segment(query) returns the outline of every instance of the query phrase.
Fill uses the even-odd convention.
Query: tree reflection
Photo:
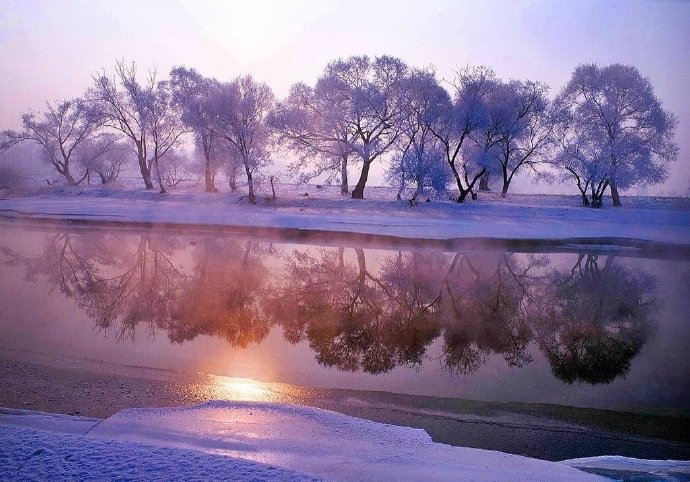
[[[258,256],[252,255],[252,248],[257,248],[250,242],[243,243],[205,239],[193,252],[194,275],[186,280],[172,317],[167,326],[171,340],[179,343],[190,340],[200,335],[214,335],[224,338],[232,346],[246,347],[251,343],[260,342],[265,338],[270,330],[270,323],[262,313],[261,304],[267,279],[267,271]]]
[[[632,360],[646,343],[653,326],[652,318],[658,307],[658,301],[654,294],[655,282],[650,276],[632,271],[615,264],[613,256],[607,256],[602,267],[598,255],[580,255],[570,273],[558,272],[551,273],[551,291],[543,302],[549,307],[539,328],[539,344],[551,364],[554,375],[567,383],[578,381],[592,384],[609,383],[628,372]]]
[[[27,279],[31,281],[44,275],[51,289],[57,289],[84,310],[101,330],[114,330],[119,338],[133,338],[139,325],[145,325],[152,335],[157,328],[166,330],[171,341],[182,342],[203,334],[224,337],[231,345],[246,347],[250,342],[263,340],[270,328],[269,323],[260,314],[258,294],[266,276],[257,257],[251,257],[251,242],[243,248],[238,243],[206,241],[193,251],[193,271],[185,273],[179,264],[190,254],[180,238],[146,233],[138,236],[108,235],[97,233],[82,234],[64,232],[46,237],[42,255],[35,258],[23,257],[8,249],[3,250],[10,263],[24,265]]]
[[[317,360],[323,365],[351,371],[361,370],[371,373],[387,372],[399,364],[420,366],[428,344],[438,335],[438,327],[431,314],[437,301],[431,296],[420,267],[412,270],[412,276],[400,276],[395,264],[384,271],[384,276],[373,276],[368,269],[364,249],[355,249],[356,264],[346,263],[344,249],[340,248],[337,253],[322,251],[319,259],[297,251],[288,258],[283,282],[269,301],[269,311],[274,320],[283,326],[285,337],[293,344],[305,338],[316,353]]]
[[[532,338],[530,307],[532,293],[540,280],[534,272],[546,262],[542,259],[530,255],[523,263],[515,255],[487,252],[486,253],[456,254],[444,282],[444,291],[442,316],[444,328],[443,363],[446,369],[452,372],[466,374],[474,371],[484,364],[487,357],[498,353],[512,366],[521,366],[532,361],[528,346]]]
[[[308,342],[319,364],[341,370],[383,373],[402,365],[419,369],[430,352],[438,354],[443,369],[454,374],[470,374],[483,366],[490,357],[501,356],[510,367],[531,363],[534,350],[544,352],[555,376],[565,382],[608,383],[629,372],[631,362],[648,340],[659,303],[654,294],[655,279],[625,267],[612,256],[580,255],[571,269],[552,269],[545,256],[483,251],[449,253],[429,250],[385,252],[360,249],[303,249],[279,256],[264,243],[225,238],[186,238],[160,235],[153,231],[130,235],[64,231],[46,236],[41,255],[30,259],[4,247],[4,262],[23,266],[27,280],[46,279],[50,288],[73,300],[103,330],[114,330],[120,338],[131,338],[142,325],[151,333],[164,329],[171,341],[181,343],[205,335],[223,338],[232,346],[242,347],[261,342],[276,324],[290,343]]]
[[[5,251],[14,261],[24,263],[27,280],[34,280],[37,276],[44,275],[52,289],[57,289],[67,297],[72,299],[102,330],[115,329],[119,338],[133,337],[138,324],[147,323],[150,333],[158,326],[166,326],[172,315],[174,301],[179,297],[182,280],[186,277],[173,263],[175,249],[181,244],[177,237],[162,237],[149,233],[138,236],[114,236],[97,233],[82,234],[63,232],[46,237],[42,256],[34,258],[24,258],[7,250]]]

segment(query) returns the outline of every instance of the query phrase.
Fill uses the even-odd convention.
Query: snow
[[[218,480],[251,481],[265,480],[304,481],[318,479],[300,473],[228,457],[221,457],[201,452],[163,447],[153,447],[137,443],[109,440],[9,426],[0,426],[0,481],[35,481],[51,480],[55,481],[80,480],[137,480],[158,481],[181,480]]]
[[[73,479],[162,479],[303,480],[318,478],[333,480],[495,480],[585,481],[601,479],[561,463],[545,461],[493,451],[456,447],[433,443],[428,435],[422,430],[376,423],[318,409],[274,403],[217,401],[186,408],[128,409],[90,426],[83,418],[22,411],[0,411],[0,480]]]
[[[248,205],[242,195],[225,193],[211,194],[200,192],[198,187],[187,187],[164,195],[130,187],[113,188],[96,186],[76,187],[57,187],[34,189],[23,195],[0,198],[0,216],[18,218],[173,224],[281,230],[370,234],[409,239],[451,240],[473,238],[526,239],[576,241],[584,242],[593,238],[614,244],[632,240],[690,246],[690,202],[684,199],[656,199],[652,198],[624,199],[625,207],[597,209],[579,207],[576,197],[512,195],[505,201],[495,194],[482,194],[480,200],[459,204],[448,201],[421,202],[416,207],[408,207],[406,201],[394,201],[395,191],[389,188],[368,188],[363,201],[341,197],[333,185],[321,189],[312,185],[278,185],[278,200],[270,202],[262,197],[257,205]]]

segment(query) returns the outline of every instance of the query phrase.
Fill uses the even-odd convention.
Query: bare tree
[[[142,178],[147,189],[154,189],[151,177],[153,168],[159,166],[161,158],[176,144],[184,131],[178,115],[172,105],[169,83],[157,81],[155,69],[149,71],[148,77],[143,81],[139,81],[135,64],[126,65],[123,60],[116,63],[115,74],[112,78],[103,73],[94,77],[94,84],[88,93],[88,97],[99,119],[108,127],[123,134],[128,139],[137,155],[137,160]],[[159,174],[158,180],[161,193],[166,192]]]
[[[23,131],[4,130],[2,134],[6,137],[0,144],[0,150],[5,150],[19,142],[30,141],[37,143],[40,147],[45,160],[53,166],[69,185],[78,185],[88,177],[88,166],[85,166],[84,172],[76,178],[73,173],[73,157],[82,145],[90,141],[95,134],[100,125],[100,121],[88,108],[87,104],[81,99],[72,100],[46,104],[46,109],[42,114],[26,113],[22,115]]]
[[[132,145],[137,156],[137,160],[141,175],[147,189],[153,189],[153,184],[151,178],[151,160],[148,156],[148,131],[150,111],[149,106],[153,98],[156,85],[155,71],[151,71],[145,82],[140,82],[137,78],[137,71],[134,63],[128,66],[122,61],[118,61],[115,68],[115,75],[111,78],[106,75],[105,71],[99,75],[94,76],[94,84],[88,92],[88,98],[95,110],[106,126],[122,133]]]
[[[438,194],[445,193],[451,174],[445,160],[444,151],[440,142],[431,129],[428,119],[435,114],[437,104],[447,99],[447,95],[438,84],[432,71],[414,69],[408,77],[404,91],[406,108],[401,119],[401,133],[395,144],[397,150],[387,171],[389,182],[399,182],[398,200],[403,190],[410,184],[415,185],[415,191],[409,202],[413,205],[419,195],[427,191],[432,191]]]
[[[157,84],[153,97],[151,96],[148,108],[149,112],[149,135],[151,147],[150,154],[152,159],[149,162],[155,167],[161,194],[166,192],[161,175],[161,159],[179,144],[180,137],[185,133],[184,127],[177,111],[173,108],[168,82],[161,82]]]

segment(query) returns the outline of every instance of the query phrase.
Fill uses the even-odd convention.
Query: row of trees
[[[307,342],[320,364],[341,370],[383,373],[402,365],[417,368],[432,358],[432,343],[438,339],[440,367],[448,372],[467,374],[478,370],[491,357],[502,357],[509,366],[529,365],[536,350],[545,355],[556,377],[566,382],[609,383],[627,373],[633,360],[652,335],[661,304],[655,293],[656,279],[625,267],[614,256],[572,255],[573,264],[550,269],[547,257],[490,251],[444,253],[436,251],[390,251],[377,258],[363,248],[287,249],[266,243],[225,238],[198,238],[192,248],[187,238],[149,233],[133,235],[61,231],[46,235],[42,251],[38,257],[25,257],[7,247],[0,246],[0,262],[23,267],[28,280],[46,280],[51,288],[75,302],[101,330],[113,330],[120,338],[134,337],[134,333],[165,331],[171,341],[181,343],[203,335],[222,337],[234,348],[262,342],[274,326],[281,329],[288,343]],[[181,258],[192,263],[181,269]]]
[[[669,162],[676,158],[678,149],[673,140],[676,118],[663,109],[650,84],[634,67],[616,64],[608,66],[580,65],[556,99],[548,99],[548,85],[535,81],[501,80],[488,67],[468,67],[458,71],[452,82],[440,82],[432,69],[411,68],[398,58],[357,56],[329,63],[313,86],[297,82],[284,100],[277,101],[270,87],[246,75],[226,83],[184,67],[173,68],[167,80],[158,81],[154,70],[145,80],[139,80],[134,64],[117,63],[114,75],[97,74],[83,98],[52,104],[41,114],[25,113],[22,131],[5,130],[0,145],[4,150],[21,141],[33,141],[41,145],[45,158],[69,184],[79,184],[93,171],[105,182],[116,176],[126,157],[135,157],[146,189],[153,189],[155,179],[163,193],[165,165],[190,134],[204,168],[205,190],[214,192],[216,174],[223,165],[233,190],[240,171],[246,177],[250,202],[255,202],[254,179],[281,147],[291,150],[296,160],[289,165],[290,174],[306,181],[321,176],[330,181],[338,179],[343,195],[349,192],[348,168],[358,167],[360,172],[351,197],[362,199],[373,163],[387,163],[387,181],[399,187],[399,198],[405,188],[413,188],[413,201],[422,193],[456,191],[456,200],[461,203],[499,178],[504,197],[517,173],[527,170],[544,177],[571,179],[578,187],[584,205],[600,206],[605,191],[609,188],[615,205],[620,205],[619,189],[665,181]]]

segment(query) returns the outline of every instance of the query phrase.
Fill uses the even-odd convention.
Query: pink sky
[[[204,74],[226,80],[247,72],[269,83],[279,97],[285,95],[290,85],[297,81],[313,82],[329,60],[354,54],[391,54],[417,66],[435,65],[441,78],[451,78],[454,68],[468,64],[491,65],[501,77],[540,80],[549,84],[554,94],[566,83],[576,64],[587,62],[608,63],[617,62],[634,65],[651,80],[664,106],[678,116],[677,140],[681,150],[678,162],[672,167],[669,181],[662,188],[647,191],[668,194],[688,194],[690,187],[690,100],[690,2],[538,1],[357,1],[184,1],[56,1],[0,0],[0,128],[19,128],[21,111],[40,109],[45,101],[80,96],[90,83],[91,74],[105,67],[110,69],[116,59],[136,60],[142,69],[155,65],[162,76],[174,65],[192,66]]]

